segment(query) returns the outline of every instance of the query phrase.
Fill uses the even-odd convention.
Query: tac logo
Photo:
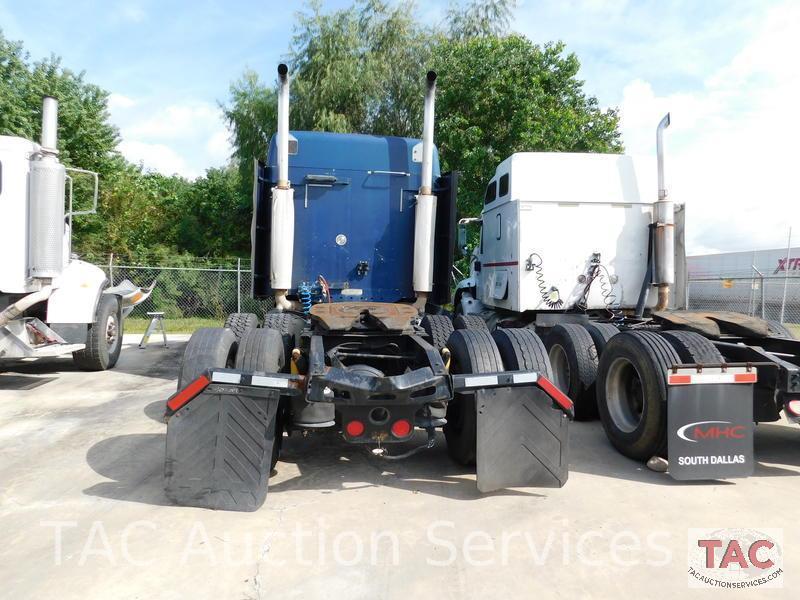
[[[737,439],[743,439],[746,434],[746,429],[744,425],[735,425],[728,421],[701,421],[687,424],[678,429],[677,434],[680,438],[686,441],[696,443],[702,440]]]
[[[737,529],[690,529],[688,536],[688,587],[699,588],[710,587],[732,589],[783,587],[783,572],[782,529]]]

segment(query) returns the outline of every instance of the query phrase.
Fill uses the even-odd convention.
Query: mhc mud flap
[[[678,480],[720,479],[746,477],[754,472],[753,432],[753,385],[758,380],[755,368],[730,366],[723,368],[677,368],[668,371],[668,443],[669,475]]]
[[[200,377],[168,400],[168,422],[165,465],[166,495],[179,505],[234,511],[254,511],[264,503],[267,493],[276,427],[276,419],[280,396],[288,390],[289,378],[283,375],[259,376],[221,370]]]
[[[483,493],[510,487],[561,487],[566,483],[568,476],[568,422],[574,415],[572,402],[548,380],[534,372],[515,372],[475,375],[453,375],[454,392],[475,389],[477,417],[477,487]]]

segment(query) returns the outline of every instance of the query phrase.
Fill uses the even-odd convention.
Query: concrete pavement
[[[1,598],[437,598],[529,597],[546,598],[652,598],[691,595],[687,585],[688,528],[736,527],[782,529],[785,581],[784,589],[768,590],[769,597],[788,597],[800,570],[800,529],[792,517],[800,473],[800,428],[783,423],[759,425],[756,438],[757,472],[752,478],[728,482],[681,484],[624,458],[610,447],[598,422],[572,424],[570,480],[562,490],[520,489],[482,496],[477,493],[474,474],[449,461],[442,438],[434,449],[403,461],[385,462],[331,434],[288,438],[264,507],[255,513],[230,513],[172,506],[163,493],[163,458],[166,426],[160,421],[165,398],[174,391],[178,362],[187,336],[171,336],[170,348],[136,349],[139,336],[128,336],[118,367],[105,373],[86,373],[75,370],[68,358],[16,364],[0,375],[0,574]]]

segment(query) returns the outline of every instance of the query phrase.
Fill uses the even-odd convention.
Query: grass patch
[[[223,321],[218,319],[196,318],[164,318],[164,324],[167,334],[182,333],[192,333],[199,328],[208,327],[222,327]],[[150,322],[149,318],[138,318],[134,317],[125,319],[124,326],[125,333],[144,333]],[[159,329],[154,335],[160,335]]]

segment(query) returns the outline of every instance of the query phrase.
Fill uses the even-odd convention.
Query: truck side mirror
[[[463,223],[459,223],[458,228],[458,249],[461,256],[465,256],[467,249],[467,239],[466,224]]]

